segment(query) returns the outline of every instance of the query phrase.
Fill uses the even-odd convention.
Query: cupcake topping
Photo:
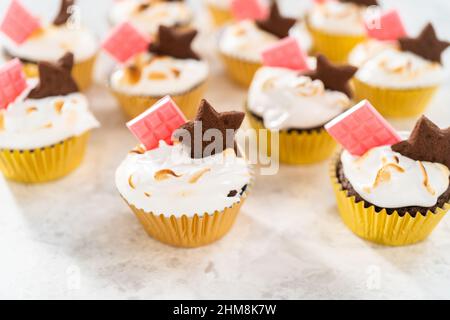
[[[178,59],[191,59],[200,60],[200,57],[191,49],[192,42],[197,35],[197,31],[192,29],[190,30],[182,30],[175,27],[167,27],[161,25],[159,28],[157,40],[150,44],[149,51],[157,55],[164,55],[171,56]]]
[[[10,4],[4,17],[0,27],[1,32],[7,36],[16,44],[22,44],[31,36],[42,27],[38,18],[37,18],[31,13],[18,1],[14,0]]]
[[[296,21],[295,19],[283,17],[280,13],[277,3],[273,2],[270,9],[270,14],[267,19],[261,20],[256,21],[256,25],[263,30],[268,32],[280,38],[284,38],[288,36],[291,28],[295,25]]]
[[[194,159],[202,158],[220,153],[229,148],[234,148],[237,154],[237,147],[234,138],[236,132],[240,127],[246,115],[242,112],[228,112],[218,113],[207,101],[203,99],[199,107],[195,120],[188,122],[180,127],[174,134],[174,139],[178,140],[188,147],[191,152],[191,157]],[[211,140],[206,138],[210,129],[216,129],[218,137],[214,133]]]
[[[423,115],[417,123],[408,140],[400,142],[392,146],[392,150],[414,160],[421,161],[437,162],[445,165],[450,169],[450,127],[446,129],[441,129]]]
[[[342,92],[351,98],[352,97],[352,93],[349,81],[357,71],[357,68],[349,65],[344,65],[340,66],[331,64],[326,57],[320,54],[317,58],[317,66],[315,70],[304,74],[314,80],[321,80],[324,85],[326,89]]]
[[[422,31],[418,37],[414,38],[409,38],[407,37],[399,39],[400,47],[403,51],[411,52],[427,60],[438,63],[442,64],[441,56],[444,51],[450,46],[450,42],[438,40],[433,26],[430,22]]]
[[[340,0],[341,2],[348,3],[352,3],[357,5],[369,7],[370,6],[378,6],[378,1],[376,0]]]
[[[55,64],[47,62],[40,62],[38,66],[39,70],[39,85],[31,91],[28,96],[29,99],[41,99],[47,97],[65,95],[79,91],[78,87],[71,74],[74,61],[74,57],[72,53],[67,53]]]
[[[67,23],[72,14],[70,12],[70,7],[74,6],[75,2],[75,0],[61,0],[61,2],[60,9],[56,18],[54,19],[53,24],[57,26],[59,26]]]
[[[6,63],[0,67],[0,83],[4,84],[0,88],[0,111],[7,108],[11,102],[12,102],[27,88],[26,78],[23,70],[23,66],[19,59],[15,59]]]

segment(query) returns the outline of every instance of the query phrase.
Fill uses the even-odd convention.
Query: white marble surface
[[[88,93],[95,113],[104,126],[94,133],[87,157],[80,169],[66,179],[48,185],[26,186],[0,180],[0,298],[76,298],[150,299],[155,298],[269,298],[293,299],[298,298],[340,299],[397,298],[450,298],[450,217],[446,218],[426,242],[410,247],[392,248],[373,245],[354,236],[343,224],[338,215],[328,178],[326,163],[307,167],[282,167],[278,175],[258,177],[252,193],[232,231],[221,241],[208,247],[191,250],[174,249],[148,238],[139,224],[117,194],[113,181],[114,170],[135,141],[123,126],[124,120],[115,102],[100,83]],[[385,3],[400,6],[410,28],[416,31],[422,23],[430,19],[435,22],[441,35],[450,39],[449,2],[445,0],[429,0],[425,7],[423,0],[390,0]],[[211,51],[209,57],[215,68],[207,98],[222,110],[241,106],[245,94],[223,77],[220,65]],[[105,13],[110,1],[81,1],[84,21],[102,35],[106,30]],[[427,114],[441,126],[450,126],[449,83],[439,94]],[[23,1],[44,13],[56,4],[57,0]],[[210,47],[214,40],[213,34],[202,35],[200,46]],[[410,128],[414,121],[398,121],[394,124],[400,129]],[[0,12],[4,12],[7,1],[0,1]],[[449,55],[445,61],[450,66]]]

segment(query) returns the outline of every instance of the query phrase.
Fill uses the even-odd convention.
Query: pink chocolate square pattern
[[[173,144],[171,138],[174,131],[177,129],[187,121],[184,115],[172,99],[168,95],[160,100],[144,113],[127,123],[127,127],[146,148],[148,150],[158,147],[160,139],[169,144]]]
[[[268,8],[262,4],[260,0],[233,0],[231,4],[231,10],[233,15],[235,19],[240,20],[248,19],[253,20],[257,20],[264,19],[268,14]]]
[[[102,46],[104,50],[105,50],[117,60],[123,63],[132,57],[140,53],[145,51],[148,47],[150,42],[149,38],[142,34],[134,27],[129,23],[127,22],[120,25],[114,29],[104,42]]]
[[[354,155],[361,156],[369,150],[375,147],[386,145],[392,145],[402,140],[395,130],[375,109],[367,100],[364,100],[343,114],[328,123],[325,127],[332,137],[338,141],[347,151]]]
[[[371,19],[365,21],[365,26],[368,36],[379,40],[396,40],[407,35],[405,28],[398,11],[393,9],[388,11],[384,13],[379,17],[375,17],[375,21]]]
[[[291,37],[289,37],[284,39],[269,47],[262,52],[262,56],[263,64],[267,66],[288,68],[301,71],[309,69],[307,63],[307,56],[302,49],[301,49],[297,40]]]
[[[10,5],[0,26],[0,30],[7,36],[16,43],[19,44],[23,43],[33,32],[40,28],[40,24],[39,20],[35,17],[17,0],[13,0]]]
[[[21,62],[17,59],[15,59],[10,61],[1,67],[0,68],[0,109],[6,109],[11,102],[12,102],[26,89],[27,85],[25,75],[23,71]]]

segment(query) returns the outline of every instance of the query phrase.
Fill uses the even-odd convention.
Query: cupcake
[[[91,129],[96,128],[99,124],[90,111],[87,99],[79,90],[71,74],[74,59],[72,54],[68,53],[55,64],[47,62],[39,62],[39,82],[34,79],[29,80],[29,87],[3,110],[0,110],[0,170],[8,179],[25,183],[39,183],[58,179],[68,174],[78,167],[83,159]]]
[[[245,116],[240,112],[217,113],[205,99],[201,102],[195,121],[185,122],[171,99],[167,96],[138,118],[128,123],[130,129],[144,143],[131,151],[116,171],[116,184],[121,196],[130,207],[150,236],[164,243],[178,247],[196,247],[209,244],[223,237],[231,228],[241,207],[247,196],[247,190],[251,183],[251,172],[244,158],[240,157],[234,141],[234,133],[240,126]],[[209,131],[222,136],[211,142],[202,135]],[[155,130],[160,124],[160,117],[166,118],[165,130]],[[151,142],[146,140],[151,135]]]
[[[153,35],[158,32],[158,27],[162,25],[174,27],[189,27],[193,19],[193,14],[188,4],[183,1],[146,0],[121,0],[119,1],[115,1],[110,12],[110,21],[113,26],[119,25],[125,22],[130,22],[140,31],[148,35]]]
[[[230,76],[237,83],[244,87],[249,86],[255,73],[262,65],[261,56],[262,51],[267,47],[290,35],[296,38],[304,50],[309,50],[311,46],[311,40],[306,30],[302,24],[296,24],[296,20],[291,18],[286,18],[280,15],[277,4],[275,3],[271,6],[270,15],[267,19],[259,21],[247,20],[242,20],[229,25],[224,28],[219,39],[219,50]]]
[[[330,173],[340,213],[345,223],[356,235],[373,242],[386,245],[397,246],[412,244],[426,239],[450,208],[450,142],[450,128],[442,130],[425,117],[421,118],[410,135],[395,135],[395,140],[383,141],[388,135],[382,125],[371,127],[370,121],[376,117],[356,116],[359,121],[359,128],[352,127],[347,133],[346,141],[357,139],[358,131],[374,131],[363,139],[362,144],[366,143],[362,153],[352,154],[352,149],[346,149],[333,160]],[[355,108],[363,108],[368,103],[364,101]]]
[[[205,4],[211,16],[213,22],[215,26],[221,26],[233,20],[231,9],[231,4],[232,0],[205,0]]]
[[[3,37],[3,52],[7,59],[18,58],[24,63],[27,76],[32,77],[37,77],[38,69],[37,65],[39,61],[46,61],[56,63],[61,56],[68,52],[73,53],[75,61],[73,69],[73,76],[80,90],[86,90],[92,83],[94,66],[98,49],[97,41],[94,35],[88,30],[78,25],[73,24],[78,22],[71,18],[72,14],[76,12],[74,4],[75,0],[62,0],[60,10],[57,16],[52,23],[41,25],[33,34],[20,44],[7,37]]]
[[[249,89],[247,104],[247,114],[252,126],[257,129],[267,129],[269,136],[267,141],[271,141],[270,136],[274,131],[279,132],[279,158],[281,162],[289,164],[309,164],[322,161],[331,156],[337,145],[323,127],[326,123],[349,108],[352,93],[349,85],[349,81],[357,69],[350,66],[334,66],[323,56],[318,56],[316,70],[304,72],[282,68],[265,66],[258,70]],[[268,144],[268,152],[274,156],[272,146]]]
[[[422,114],[445,77],[445,73],[441,59],[442,52],[448,47],[449,43],[438,39],[432,25],[428,24],[417,38],[399,38],[399,49],[386,49],[365,63],[358,71],[354,78],[355,90],[355,98],[360,99],[369,99],[385,117],[412,117]]]
[[[364,22],[364,18],[368,7],[378,5],[377,0],[340,0],[338,1],[325,1],[317,2],[307,17],[307,24],[312,36],[314,45],[314,51],[325,55],[332,61],[338,63],[346,62],[348,55],[355,46],[366,39],[366,31]]]
[[[113,72],[110,78],[110,86],[113,93],[117,98],[123,109],[129,118],[133,118],[142,113],[164,96],[171,95],[187,117],[191,119],[195,116],[198,105],[206,89],[206,83],[209,72],[209,68],[207,62],[201,59],[191,48],[191,44],[197,33],[194,29],[182,30],[173,27],[159,26],[158,39],[149,45],[148,51],[137,55]]]

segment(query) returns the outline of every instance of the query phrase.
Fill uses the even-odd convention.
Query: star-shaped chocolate
[[[296,20],[291,18],[286,18],[281,15],[278,6],[276,2],[273,2],[271,6],[270,13],[269,17],[267,19],[263,20],[256,21],[257,26],[261,29],[275,35],[280,38],[284,38],[289,35],[289,31],[296,22]]]
[[[71,74],[74,61],[74,57],[72,53],[67,53],[55,64],[47,62],[40,62],[38,66],[39,74],[39,85],[29,93],[28,98],[33,99],[39,99],[52,96],[68,95],[69,93],[79,92],[79,89]]]
[[[377,0],[339,0],[342,2],[353,3],[361,6],[365,6],[369,7],[370,6],[377,6],[379,5]]]
[[[218,113],[204,98],[200,104],[195,120],[188,122],[178,129],[186,129],[190,136],[190,141],[184,141],[183,136],[183,132],[180,130],[175,131],[174,135],[174,139],[178,140],[191,148],[191,158],[201,158],[222,152],[228,148],[234,148],[237,154],[236,144],[234,139],[236,131],[239,129],[245,116],[244,112],[228,112]],[[211,141],[204,138],[204,133],[210,129],[215,129],[219,131],[222,136],[222,144],[215,148],[216,144],[214,139]],[[210,151],[210,154],[205,154],[206,148]],[[199,131],[200,125],[201,123],[201,131]],[[201,148],[196,147],[198,144]]]
[[[70,12],[69,8],[75,4],[75,0],[61,0],[61,4],[60,9],[56,18],[54,19],[53,24],[57,26],[61,25],[66,24],[72,14]]]
[[[193,51],[191,46],[193,40],[197,34],[197,31],[193,29],[189,30],[182,30],[175,27],[169,27],[161,25],[159,28],[157,40],[150,44],[149,51],[157,55],[165,55],[180,59],[193,59],[200,60],[200,57]]]
[[[443,164],[450,168],[450,127],[446,129],[441,129],[423,115],[418,121],[408,140],[396,144],[392,146],[392,150],[412,159],[419,161],[424,161],[435,162]]]
[[[435,30],[432,24],[428,23],[417,38],[410,38],[406,37],[399,39],[400,48],[404,51],[408,51],[418,55],[430,61],[442,64],[441,58],[442,54],[450,45],[450,43],[446,41],[442,41],[437,38]]]
[[[317,55],[317,65],[315,70],[302,74],[308,76],[313,80],[321,80],[323,83],[326,89],[337,91],[339,91],[345,94],[350,98],[352,97],[352,91],[350,85],[350,80],[356,72],[358,68],[348,65],[335,65],[329,62],[327,58],[322,55]]]

